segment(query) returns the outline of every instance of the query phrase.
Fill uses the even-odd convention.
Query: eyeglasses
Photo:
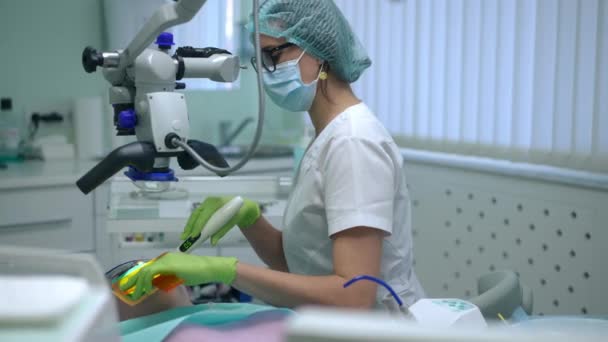
[[[279,46],[272,48],[266,48],[262,49],[261,53],[262,57],[262,65],[265,70],[271,73],[275,71],[277,63],[280,58],[282,51],[292,46],[296,45],[292,43],[286,43]],[[257,67],[257,61],[255,56],[251,58],[252,65],[255,71],[258,72]]]

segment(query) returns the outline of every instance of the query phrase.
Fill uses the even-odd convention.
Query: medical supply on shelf
[[[136,181],[132,183],[139,189],[130,193],[131,198],[144,198],[154,200],[178,200],[187,198],[189,194],[188,190],[174,186],[172,185],[178,183],[174,183],[159,181]]]
[[[125,233],[120,236],[120,242],[130,244],[133,248],[138,246],[142,247],[162,245],[165,240],[165,234],[161,232],[160,233],[152,232],[146,233]]]
[[[19,157],[19,147],[21,138],[19,120],[17,113],[14,110],[12,98],[2,98],[0,101],[0,161],[16,161]]]
[[[71,160],[75,158],[75,151],[74,144],[69,142],[67,136],[60,134],[55,134],[37,138],[33,144],[35,150],[39,151],[41,158],[46,161],[55,160]]]
[[[93,160],[104,157],[105,147],[104,131],[106,116],[103,100],[99,95],[95,97],[77,98],[72,102],[72,114],[74,134],[76,146],[76,155],[79,160]]]

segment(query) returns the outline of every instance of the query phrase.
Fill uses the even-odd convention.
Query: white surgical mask
[[[306,84],[302,81],[300,69],[298,64],[306,52],[304,50],[299,58],[276,65],[276,70],[272,73],[265,71],[263,72],[264,86],[266,92],[275,104],[284,109],[294,112],[308,111],[311,107],[315,97],[319,77],[310,84]]]

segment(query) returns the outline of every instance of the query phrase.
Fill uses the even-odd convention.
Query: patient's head
[[[163,291],[158,291],[148,297],[137,305],[131,306],[123,302],[115,296],[115,299],[118,307],[119,317],[121,321],[158,313],[164,311],[178,307],[191,306],[192,304],[187,288],[183,286],[180,286],[167,293]],[[145,260],[134,260],[118,265],[106,273],[106,277],[110,282],[114,279],[141,262],[145,262]]]

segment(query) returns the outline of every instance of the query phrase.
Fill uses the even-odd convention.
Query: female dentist
[[[278,105],[288,111],[297,112],[308,111],[317,135],[309,146],[301,162],[285,212],[282,230],[275,228],[261,214],[257,204],[247,199],[236,216],[210,240],[215,245],[235,224],[240,228],[258,255],[270,268],[256,267],[228,257],[209,257],[170,252],[123,285],[124,290],[136,284],[135,299],[151,289],[153,277],[158,274],[173,274],[185,280],[187,285],[215,282],[228,284],[274,306],[293,307],[308,304],[361,308],[379,307],[388,297],[388,291],[372,282],[359,282],[345,289],[343,285],[354,276],[367,275],[381,278],[394,289],[406,305],[411,305],[424,294],[412,267],[413,254],[410,221],[410,201],[399,149],[387,131],[367,106],[353,94],[350,84],[356,81],[371,62],[346,20],[332,0],[266,0],[260,7],[260,22],[262,55],[263,77],[267,94]],[[181,238],[198,235],[210,216],[232,198],[208,198],[191,216]]]

